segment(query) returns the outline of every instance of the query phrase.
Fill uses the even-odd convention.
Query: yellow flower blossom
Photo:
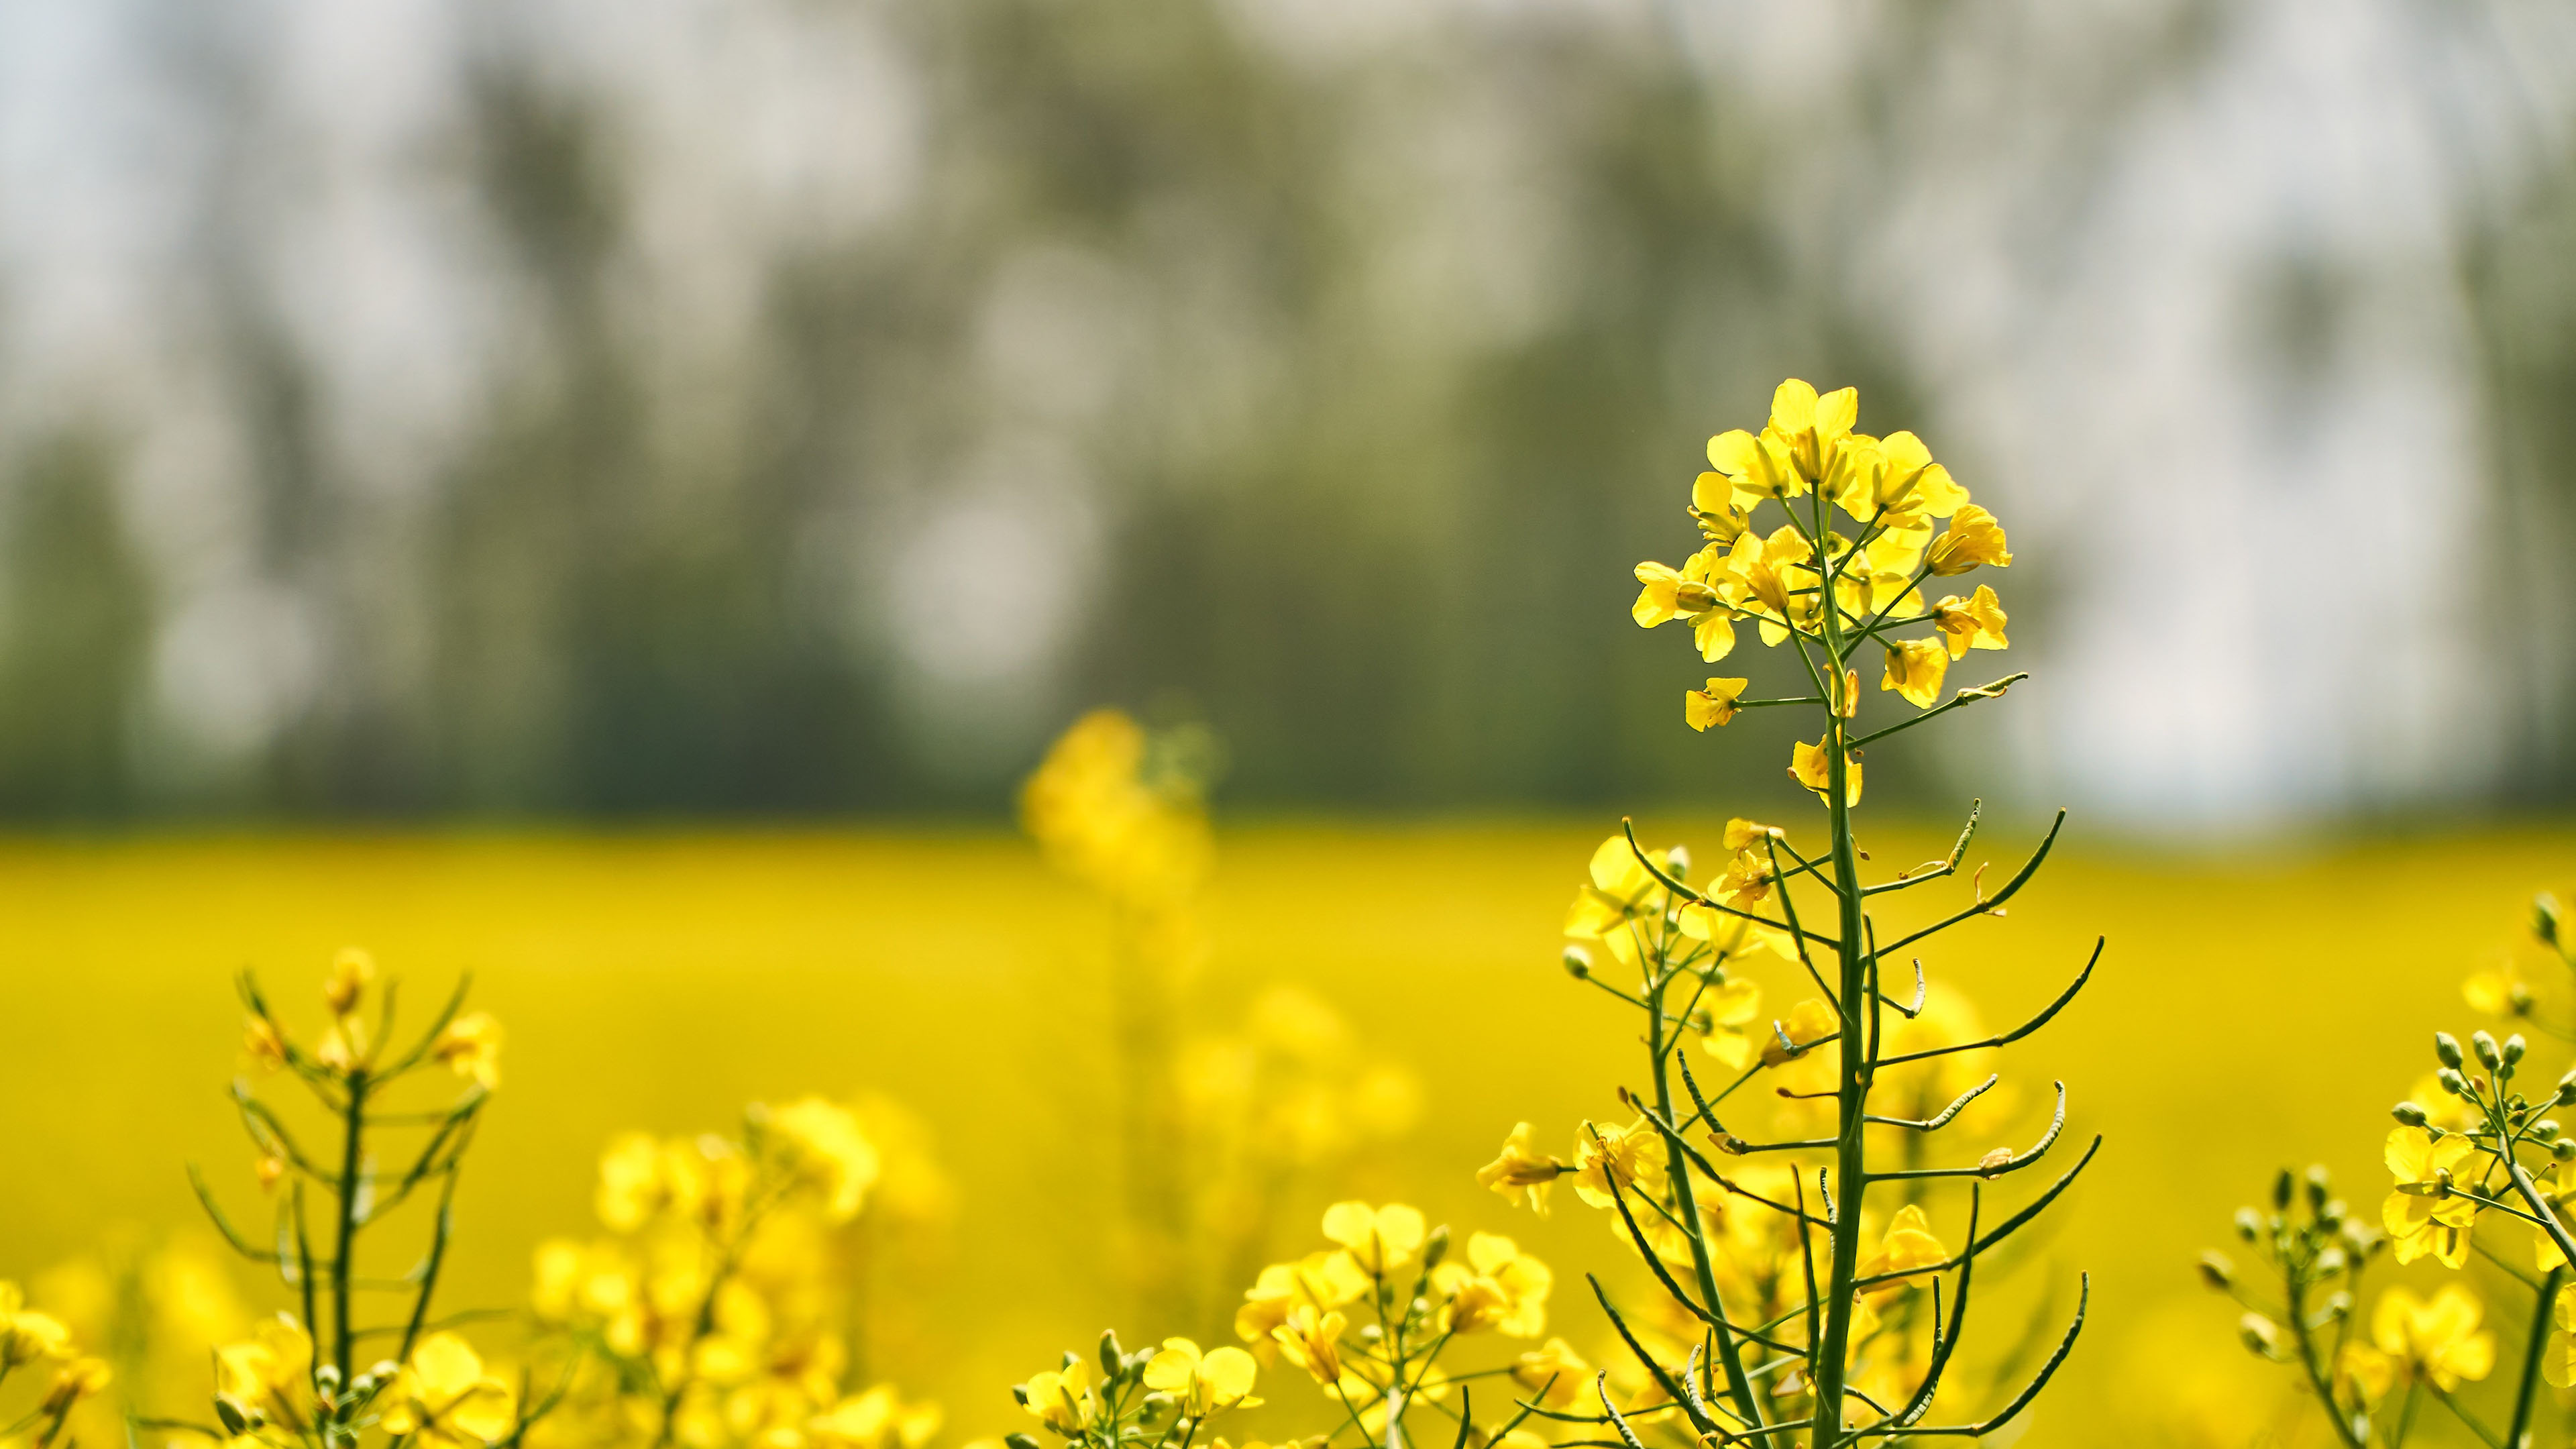
[[[1974,503],[1960,506],[1946,531],[1931,544],[1928,554],[1933,574],[1946,577],[1966,573],[1982,565],[2005,567],[2011,563],[2005,532],[1991,513]]]
[[[1828,797],[1831,787],[1829,741],[1821,741],[1813,745],[1802,742],[1793,745],[1793,762],[1788,771],[1798,783],[1822,797]],[[1847,757],[1845,773],[1845,805],[1856,805],[1861,797],[1863,785],[1863,767],[1859,759]]]
[[[1309,1373],[1320,1386],[1333,1387],[1341,1381],[1343,1364],[1337,1344],[1348,1322],[1340,1311],[1319,1311],[1311,1304],[1298,1304],[1281,1324],[1271,1331],[1270,1337],[1289,1361]]]
[[[40,1359],[62,1359],[70,1353],[70,1333],[66,1325],[51,1315],[26,1309],[22,1290],[14,1282],[0,1281],[0,1373]]]
[[[1430,1285],[1434,1294],[1445,1299],[1444,1318],[1448,1332],[1469,1333],[1490,1329],[1511,1337],[1535,1337],[1545,1326],[1545,1302],[1552,1288],[1553,1274],[1542,1261],[1521,1252],[1511,1238],[1479,1232],[1470,1236],[1463,1262],[1454,1257],[1443,1261],[1432,1272]]]
[[[1707,1013],[1702,1048],[1730,1070],[1743,1070],[1760,1051],[1756,1043],[1762,993],[1759,984],[1747,978],[1734,978],[1711,990],[1704,998],[1700,1008]]]
[[[258,1324],[249,1340],[219,1347],[215,1356],[216,1395],[249,1422],[274,1424],[300,1436],[314,1421],[315,1409],[311,1383],[312,1343],[302,1327],[281,1315]]]
[[[1733,611],[1712,584],[1724,557],[1713,545],[1690,558],[1680,571],[1653,561],[1639,563],[1633,571],[1642,588],[1632,608],[1632,617],[1641,627],[1652,628],[1677,618],[1687,623],[1704,661],[1714,662],[1725,657],[1734,646]]]
[[[2576,1387],[2576,1286],[2560,1288],[2553,1306],[2554,1330],[2544,1352],[2543,1373],[2547,1382],[2559,1388]]]
[[[2005,630],[2009,621],[1991,587],[1980,584],[1965,601],[1955,595],[1945,596],[1934,608],[1934,621],[1953,660],[1960,659],[1970,648],[2000,650],[2008,648]]]
[[[459,1076],[469,1078],[486,1089],[496,1088],[499,1078],[499,1055],[502,1042],[502,1029],[490,1014],[477,1011],[457,1017],[442,1031],[434,1047],[434,1054]]]
[[[823,1449],[920,1449],[939,1431],[944,1417],[938,1405],[928,1402],[904,1406],[892,1384],[878,1384],[857,1395],[843,1398],[829,1410],[813,1417],[806,1426],[807,1434]]]
[[[1326,1311],[1352,1302],[1368,1290],[1369,1280],[1347,1252],[1325,1251],[1312,1254],[1294,1264],[1272,1264],[1264,1268],[1235,1314],[1234,1327],[1239,1338],[1261,1344],[1302,1305]]]
[[[367,987],[373,983],[377,973],[376,963],[370,953],[351,946],[342,950],[336,955],[326,976],[323,991],[326,1006],[334,1016],[349,1016],[359,1009]]]
[[[2370,1402],[2377,1402],[2399,1383],[2426,1383],[2447,1394],[2462,1382],[2484,1380],[2492,1370],[2495,1358],[2495,1335],[2479,1328],[2483,1306],[2466,1288],[2452,1282],[2426,1300],[2402,1286],[2383,1292],[2372,1312],[2370,1344],[2348,1344],[2338,1366],[2339,1374]]]
[[[1767,429],[1761,436],[1737,429],[1710,438],[1706,452],[1712,468],[1729,482],[1733,511],[1740,512],[1761,500],[1797,497],[1808,491],[1786,439]]]
[[[1710,677],[1705,689],[1687,691],[1685,705],[1685,721],[1696,731],[1704,732],[1711,727],[1724,727],[1740,712],[1737,701],[1749,684],[1749,679]]]
[[[2474,973],[2462,983],[2463,997],[2472,1009],[2488,1015],[2518,1017],[2530,1015],[2535,996],[2517,966],[2509,961],[2496,967]]]
[[[1694,481],[1691,511],[1698,520],[1704,537],[1715,543],[1730,544],[1749,527],[1748,515],[1736,498],[1734,481],[1722,473],[1712,471],[1700,473]]]
[[[1399,1203],[1373,1208],[1361,1201],[1345,1201],[1328,1207],[1322,1221],[1323,1236],[1341,1245],[1359,1269],[1375,1277],[1387,1277],[1412,1261],[1427,1238],[1427,1223],[1419,1209]]]
[[[1839,1032],[1843,1023],[1832,1006],[1818,998],[1806,998],[1795,1004],[1785,1022],[1776,1023],[1774,1037],[1762,1048],[1762,1059],[1766,1065],[1777,1066],[1803,1053],[1805,1049]],[[1785,1049],[1778,1040],[1778,1036],[1785,1036],[1790,1046]]]
[[[1805,478],[1812,480],[1823,477],[1826,465],[1857,419],[1857,390],[1847,387],[1820,396],[1810,384],[1794,378],[1782,382],[1775,391],[1766,437],[1778,437]]]
[[[1563,1338],[1549,1338],[1539,1349],[1521,1354],[1509,1373],[1513,1381],[1530,1399],[1549,1409],[1564,1411],[1580,1400],[1592,1385],[1595,1371]]]
[[[766,1113],[764,1126],[768,1139],[780,1146],[797,1176],[820,1192],[828,1218],[839,1223],[855,1216],[879,1173],[879,1156],[852,1111],[819,1097],[808,1097]]]
[[[1534,1149],[1531,1123],[1518,1122],[1507,1137],[1496,1160],[1477,1170],[1477,1181],[1516,1205],[1526,1205],[1541,1217],[1547,1216],[1547,1200],[1556,1179],[1568,1170],[1562,1163]]]
[[[1641,1120],[1624,1127],[1613,1124],[1586,1123],[1577,1136],[1573,1177],[1574,1192],[1587,1204],[1597,1207],[1612,1207],[1615,1193],[1639,1192],[1650,1198],[1659,1198],[1668,1172],[1665,1143]]]
[[[1172,1395],[1181,1416],[1198,1421],[1232,1408],[1257,1406],[1263,1401],[1250,1395],[1258,1373],[1254,1357],[1239,1348],[1224,1346],[1204,1354],[1193,1340],[1177,1337],[1167,1339],[1143,1371],[1146,1388]]]
[[[94,1356],[83,1356],[72,1360],[58,1370],[42,1401],[41,1410],[44,1414],[59,1416],[66,1414],[77,1401],[104,1391],[114,1379],[113,1369],[104,1361]]]
[[[1919,708],[1929,708],[1937,701],[1949,661],[1942,643],[1936,639],[1889,641],[1886,647],[1886,666],[1881,691],[1894,691]]]
[[[2472,1169],[2475,1150],[2470,1138],[2451,1133],[2436,1140],[2428,1129],[2402,1126],[2392,1130],[2384,1145],[2384,1162],[2396,1180],[2396,1190],[2384,1201],[2382,1217],[2398,1262],[2403,1265],[2432,1252],[2446,1267],[2463,1267],[2469,1251],[2470,1230],[2478,1205],[2466,1197],[2444,1192],[2456,1175]]]
[[[1047,1428],[1069,1439],[1081,1436],[1097,1418],[1100,1405],[1089,1386],[1086,1367],[1078,1358],[1060,1369],[1037,1373],[1019,1387],[1018,1395],[1025,1408]]]
[[[423,1449],[470,1449],[507,1437],[516,1424],[515,1395],[503,1381],[485,1374],[481,1359],[460,1335],[441,1331],[422,1338],[401,1371],[380,1422],[389,1433],[407,1436]]]
[[[1911,1286],[1925,1271],[1948,1260],[1948,1251],[1931,1230],[1928,1220],[1920,1206],[1906,1203],[1893,1215],[1877,1251],[1862,1263],[1858,1274],[1864,1279],[1896,1274],[1906,1275],[1867,1291],[1884,1296]]]
[[[264,1016],[252,1015],[245,1018],[244,1046],[255,1067],[264,1072],[276,1070],[284,1065],[286,1057],[286,1044],[274,1023]]]

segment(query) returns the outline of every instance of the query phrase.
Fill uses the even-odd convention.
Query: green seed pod
[[[2291,1171],[2285,1168],[2280,1170],[2275,1181],[2272,1196],[2273,1204],[2276,1210],[2285,1210],[2293,1199],[2295,1180]]]
[[[2400,1101],[2391,1110],[2392,1116],[2403,1125],[2413,1127],[2424,1127],[2429,1119],[2425,1109],[2412,1101]]]
[[[2456,1039],[2446,1032],[2435,1032],[2435,1050],[2437,1059],[2442,1067],[2454,1070],[2461,1068],[2464,1060],[2459,1044]]]
[[[1003,1441],[1008,1449],[1041,1449],[1040,1443],[1035,1437],[1023,1432],[1013,1432],[1005,1436]]]

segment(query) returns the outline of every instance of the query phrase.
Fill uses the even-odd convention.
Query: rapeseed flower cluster
[[[19,1412],[0,1422],[0,1442],[49,1449],[59,1443],[68,1448],[77,1441],[67,1431],[78,1408],[97,1399],[115,1377],[107,1361],[81,1349],[70,1328],[59,1316],[31,1307],[18,1283],[0,1280],[0,1388],[12,1379],[39,1387]]]

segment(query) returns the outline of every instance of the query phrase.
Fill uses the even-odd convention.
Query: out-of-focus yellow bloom
[[[2554,1331],[2543,1355],[2543,1374],[2548,1383],[2561,1388],[2576,1386],[2576,1287],[2564,1287],[2559,1290],[2553,1306]]]
[[[823,1449],[921,1449],[938,1431],[945,1417],[936,1403],[903,1404],[892,1384],[878,1384],[857,1395],[843,1398],[829,1410],[810,1419],[806,1430]]]
[[[1740,712],[1737,701],[1749,684],[1749,679],[1710,677],[1705,688],[1686,692],[1685,719],[1693,730],[1703,732],[1712,727],[1723,727]]]
[[[434,1048],[435,1055],[447,1064],[458,1076],[470,1078],[486,1089],[496,1087],[499,1079],[499,1058],[503,1034],[500,1025],[489,1013],[477,1011],[456,1018],[443,1030]]]
[[[1203,1354],[1194,1340],[1176,1337],[1167,1339],[1144,1370],[1144,1384],[1150,1389],[1171,1394],[1182,1416],[1196,1420],[1237,1407],[1254,1407],[1263,1401],[1250,1395],[1257,1376],[1257,1365],[1252,1356],[1239,1348],[1223,1346]]]
[[[1890,641],[1886,647],[1886,665],[1881,691],[1894,691],[1919,708],[1929,708],[1937,701],[1950,658],[1939,639]]]
[[[1024,825],[1058,868],[1128,906],[1166,908],[1192,893],[1206,876],[1214,850],[1196,781],[1171,771],[1152,769],[1149,735],[1131,717],[1114,710],[1097,710],[1067,728],[1023,786],[1020,803]]]
[[[2490,1015],[2519,1017],[2528,1015],[2534,1003],[2534,993],[2516,965],[2508,961],[2495,967],[2474,973],[2463,981],[2463,997],[2473,1010]]]
[[[2009,647],[2005,631],[2009,620],[1991,587],[1980,584],[1965,601],[1955,595],[1945,596],[1934,608],[1934,620],[1952,659],[1960,659],[1970,648],[2000,650]]]
[[[1624,1127],[1613,1124],[1586,1123],[1577,1136],[1573,1183],[1576,1195],[1592,1207],[1612,1207],[1615,1193],[1640,1192],[1652,1199],[1659,1199],[1668,1173],[1665,1143],[1641,1120]]]
[[[765,1128],[770,1140],[783,1149],[792,1171],[821,1194],[826,1214],[837,1223],[855,1217],[879,1172],[879,1156],[852,1111],[819,1097],[808,1097],[766,1114]]]
[[[1020,1386],[1022,1403],[1045,1426],[1068,1439],[1078,1437],[1097,1419],[1100,1403],[1089,1387],[1086,1366],[1078,1359],[1058,1370],[1042,1371]]]
[[[1975,504],[1961,505],[1946,531],[1931,543],[1927,556],[1935,576],[1956,576],[1985,564],[2003,568],[2011,563],[2005,532],[1990,512]]]
[[[1534,1148],[1532,1124],[1519,1121],[1507,1137],[1496,1160],[1477,1170],[1477,1181],[1516,1205],[1526,1205],[1541,1217],[1547,1216],[1547,1200],[1556,1179],[1568,1170],[1565,1165]]]
[[[1538,1349],[1521,1355],[1511,1370],[1511,1378],[1530,1398],[1547,1408],[1563,1411],[1578,1401],[1593,1382],[1594,1370],[1563,1338],[1550,1338]]]
[[[2400,1126],[2387,1137],[2382,1157],[2396,1181],[2396,1189],[2383,1203],[2383,1220],[2400,1264],[2412,1262],[2430,1252],[2447,1267],[2463,1267],[2469,1251],[2470,1229],[2478,1208],[2473,1200],[2447,1191],[2455,1175],[2473,1161],[2474,1147],[2469,1137],[2453,1134],[2436,1140],[2426,1128]]]
[[[408,1436],[424,1449],[471,1449],[507,1437],[516,1424],[515,1394],[505,1383],[486,1374],[481,1359],[460,1335],[441,1331],[422,1338],[398,1376],[380,1423],[389,1433]]]
[[[255,1067],[262,1071],[273,1071],[283,1066],[286,1058],[286,1045],[274,1023],[264,1016],[250,1015],[245,1018],[244,1046]]]
[[[377,973],[376,963],[370,953],[351,946],[340,951],[335,957],[325,979],[323,994],[326,1006],[334,1016],[348,1016],[359,1009],[367,987],[372,984]]]
[[[667,1202],[668,1192],[662,1169],[662,1144],[646,1133],[624,1133],[613,1139],[602,1155],[595,1207],[600,1220],[613,1231],[628,1232],[640,1227]]]
[[[1831,1005],[1819,998],[1806,998],[1795,1004],[1785,1022],[1778,1023],[1774,1038],[1762,1048],[1762,1059],[1766,1065],[1777,1066],[1797,1055],[1803,1055],[1805,1049],[1838,1033],[1843,1023]],[[1784,1048],[1777,1037],[1785,1035],[1790,1046]]]
[[[1361,1201],[1346,1201],[1329,1206],[1321,1222],[1324,1236],[1341,1245],[1361,1270],[1377,1277],[1389,1276],[1414,1259],[1427,1237],[1427,1223],[1421,1211],[1399,1202],[1374,1208]]]
[[[1793,761],[1788,772],[1803,786],[1822,797],[1828,797],[1831,787],[1829,741],[1822,741],[1812,745],[1802,742],[1793,745]],[[1863,785],[1863,768],[1860,760],[1847,757],[1845,775],[1846,806],[1856,805],[1861,797]]]
[[[75,1403],[105,1390],[114,1379],[113,1371],[105,1361],[90,1355],[72,1359],[58,1370],[42,1401],[42,1412],[49,1415],[65,1415]]]
[[[1442,1261],[1431,1273],[1431,1291],[1447,1299],[1444,1314],[1449,1332],[1468,1333],[1491,1329],[1511,1337],[1535,1337],[1545,1326],[1545,1303],[1552,1288],[1553,1274],[1542,1261],[1520,1252],[1512,1238],[1479,1232],[1471,1235],[1463,1262],[1454,1258]]]
[[[1704,661],[1715,662],[1730,653],[1735,641],[1732,621],[1734,613],[1713,584],[1725,558],[1713,545],[1692,556],[1679,571],[1655,561],[1641,562],[1633,571],[1642,588],[1632,608],[1632,617],[1641,627],[1652,628],[1677,618],[1687,622]]]
[[[1352,1302],[1368,1290],[1370,1280],[1344,1251],[1316,1252],[1293,1264],[1273,1264],[1264,1268],[1237,1311],[1234,1326],[1239,1338],[1261,1344],[1301,1305],[1325,1311]]]
[[[2495,1353],[2494,1334],[2479,1329],[2483,1306],[2466,1288],[2453,1282],[2425,1300],[2402,1286],[2386,1289],[2373,1309],[2370,1344],[2348,1344],[2337,1369],[2369,1402],[2378,1402],[2398,1383],[2427,1383],[2447,1394],[2462,1382],[2482,1380],[2492,1371]]]
[[[61,1359],[71,1353],[69,1329],[58,1318],[26,1308],[23,1292],[15,1282],[0,1281],[0,1371],[11,1370],[39,1359]]]
[[[1707,1015],[1702,1044],[1705,1051],[1731,1070],[1742,1070],[1758,1053],[1754,1035],[1760,1012],[1761,990],[1757,982],[1746,978],[1734,978],[1711,990],[1700,1004]]]
[[[1298,1304],[1269,1336],[1291,1363],[1309,1373],[1318,1384],[1329,1388],[1340,1384],[1344,1371],[1337,1344],[1348,1322],[1340,1311],[1319,1312],[1312,1304]]]
[[[302,1327],[282,1315],[262,1322],[248,1341],[222,1346],[216,1352],[216,1395],[248,1421],[275,1424],[300,1435],[314,1422],[315,1405],[311,1387],[312,1342]]]
[[[1893,1216],[1876,1252],[1862,1263],[1858,1272],[1863,1279],[1893,1274],[1907,1275],[1866,1291],[1882,1296],[1911,1287],[1928,1270],[1949,1260],[1948,1251],[1931,1230],[1926,1215],[1917,1204],[1905,1204]]]

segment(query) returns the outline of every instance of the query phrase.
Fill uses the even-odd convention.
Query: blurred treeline
[[[1999,24],[2047,25],[2046,6],[1881,7],[1797,108],[1747,94],[1723,60],[1731,8],[1195,0],[900,0],[499,9],[420,2],[376,39],[292,4],[227,22],[172,4],[127,5],[130,86],[193,119],[161,226],[138,384],[48,384],[42,329],[12,351],[0,581],[0,809],[13,816],[766,813],[997,808],[1046,737],[1096,700],[1204,718],[1230,747],[1229,799],[1369,807],[1555,804],[1773,790],[1786,749],[1758,714],[1716,739],[1679,728],[1689,660],[1624,620],[1633,562],[1687,551],[1682,504],[1706,434],[1753,419],[1784,372],[1862,386],[1865,426],[1920,425],[1997,507],[2087,484],[2080,455],[2024,468],[1909,318],[1894,318],[1849,235],[1923,146],[1908,102],[1933,64],[1967,65]],[[2490,488],[2512,511],[2474,513],[2527,589],[2504,641],[2515,698],[2468,793],[2562,796],[2573,779],[2562,714],[2576,682],[2576,571],[2550,567],[2576,476],[2576,186],[2562,106],[2530,104],[2534,162],[2450,232],[2487,452],[2422,489]],[[2081,194],[2091,155],[2229,51],[2227,6],[2133,4],[2075,41],[2130,83],[2037,75],[2059,152],[2021,169],[2031,196]],[[2042,608],[2080,568],[2039,564],[2008,579],[2042,652],[2083,647]],[[2284,327],[2332,328],[2333,282],[2293,268],[2275,286]],[[2015,222],[2042,272],[2077,199]],[[2320,604],[2319,628],[2368,631],[2369,591]],[[1923,759],[1872,761],[1872,794],[1921,788]],[[2480,582],[2449,570],[2394,586],[2466,597]],[[50,103],[19,98],[19,134],[43,137]],[[0,297],[40,303],[25,270]]]

